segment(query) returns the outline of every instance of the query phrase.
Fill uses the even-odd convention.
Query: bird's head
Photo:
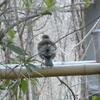
[[[43,34],[42,39],[49,39],[49,36],[48,35],[44,35]]]

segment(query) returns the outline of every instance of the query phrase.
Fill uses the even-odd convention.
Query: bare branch
[[[71,5],[66,5],[63,7],[66,7],[78,5],[87,4],[84,2],[78,2],[80,3],[75,3]]]
[[[67,86],[67,87],[71,92],[73,96],[74,100],[75,100],[75,95],[71,88],[64,82],[58,77],[57,77],[60,82],[66,86]]]
[[[85,28],[90,25],[92,24],[90,23],[92,23],[99,19],[100,17],[100,16],[96,18],[92,21],[83,27],[72,32],[67,34],[66,35],[62,37],[58,40],[54,43],[56,43],[60,41],[66,37],[72,34]]]
[[[19,23],[17,22],[16,22],[7,28],[5,28],[7,29],[3,31],[3,33],[7,33],[9,29],[10,29],[18,25],[18,24],[28,20],[32,18],[34,18],[40,16],[47,15],[47,14],[51,15],[51,13],[49,12],[41,12],[43,13],[38,13],[30,15],[21,19],[20,21],[19,19]]]
[[[1,8],[7,1],[8,0],[4,0],[0,5]]]

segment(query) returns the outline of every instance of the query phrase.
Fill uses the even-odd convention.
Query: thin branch
[[[18,25],[20,22],[21,23],[30,19],[33,18],[40,16],[47,15],[47,14],[51,15],[51,13],[49,12],[41,12],[43,13],[38,13],[27,16],[28,17],[21,18],[21,20],[19,20],[19,23],[17,22],[16,22],[4,30],[3,33],[7,33],[9,29],[10,29]]]
[[[95,21],[100,18],[100,16],[96,18],[88,24],[83,27],[76,30],[72,32],[67,34],[59,39],[54,43],[56,43],[60,41],[66,37],[72,34],[85,28],[90,25]]]
[[[85,35],[81,41],[72,47],[70,51],[71,51],[69,55],[69,58],[71,54],[75,47],[76,47],[83,43],[86,39],[96,27],[100,22],[100,17],[93,26],[89,32]],[[81,59],[82,60],[85,55],[85,54],[87,51],[89,47],[87,47],[87,49]],[[91,42],[89,44],[93,41],[91,39]]]
[[[44,81],[42,86],[40,90],[36,95],[38,95],[37,100],[39,100],[40,95],[44,87],[46,80],[46,78],[44,78]]]
[[[8,0],[4,0],[0,5],[1,8],[7,1]]]
[[[44,62],[41,61],[37,59],[32,59],[31,62],[34,61],[36,61],[42,63],[44,65],[45,65]]]
[[[84,82],[78,83],[74,85],[73,85],[69,87],[74,87],[81,84],[89,83],[94,82],[98,82],[100,80],[96,79],[98,80],[92,80]]]
[[[61,47],[60,49],[60,45],[59,47],[56,43],[56,45],[60,50],[61,52],[68,56],[68,52],[67,54]]]
[[[16,80],[15,83],[10,86],[6,93],[1,100],[3,100],[8,94],[10,89],[12,89],[18,82],[18,80]]]
[[[90,40],[86,49],[83,55],[82,54],[81,62],[83,60],[86,55],[87,52],[89,48],[91,43],[92,43],[92,37],[91,40]]]
[[[47,18],[44,24],[44,25],[37,29],[33,29],[33,31],[37,31],[41,29],[45,26],[46,26],[48,19],[49,16],[47,16]]]
[[[68,90],[69,89],[73,96],[74,100],[75,100],[75,95],[71,88],[64,82],[58,77],[57,77],[60,82],[66,86],[67,86]]]
[[[100,89],[99,91],[92,93],[94,94],[89,95],[86,97],[82,98],[83,100],[89,97],[94,95],[95,94],[100,92]]]
[[[15,69],[20,65],[16,65],[15,67],[11,69],[11,67],[7,66],[5,67],[12,70],[5,76],[6,79],[9,75],[9,74],[13,72],[14,74],[14,75],[18,76],[14,70]],[[22,67],[21,66],[21,68],[22,68]],[[20,71],[19,72],[20,74]]]
[[[86,4],[86,2],[78,2],[80,3],[76,3],[69,5],[62,6],[65,7],[74,6],[79,5]]]
[[[76,47],[85,41],[85,40],[91,33],[96,27],[100,22],[100,17],[96,22],[91,29],[84,37],[80,42],[75,45],[75,47]]]

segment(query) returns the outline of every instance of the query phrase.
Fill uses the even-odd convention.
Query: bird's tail
[[[49,66],[52,67],[53,65],[52,59],[50,58],[45,58],[45,66]]]

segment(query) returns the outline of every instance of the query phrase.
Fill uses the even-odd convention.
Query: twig
[[[99,91],[92,93],[94,94],[89,95],[86,97],[82,98],[83,100],[95,94],[100,92],[100,89]]]
[[[63,7],[66,7],[78,5],[87,4],[84,2],[78,2],[80,3],[75,3],[70,5],[66,5]]]
[[[47,16],[47,18],[44,24],[44,25],[37,29],[33,29],[33,31],[37,31],[41,29],[45,26],[46,26],[48,19],[49,16]]]
[[[4,0],[0,5],[1,8],[7,1],[8,0]]]
[[[85,28],[91,24],[95,21],[100,18],[100,16],[98,17],[92,21],[88,24],[83,27],[76,30],[72,32],[65,35],[59,39],[54,43],[56,43],[60,41],[66,37],[72,34]]]
[[[6,93],[1,100],[2,100],[8,95],[8,91],[14,87],[18,82],[18,80],[16,80],[15,83],[10,86]]]
[[[45,65],[42,61],[36,59],[32,59],[31,62],[33,61],[37,61]]]
[[[68,56],[68,52],[67,54],[61,47],[60,49],[60,45],[59,47],[56,43],[56,45],[60,50],[61,52]]]
[[[58,77],[57,77],[60,82],[66,86],[67,86],[68,90],[69,89],[73,96],[74,100],[75,100],[75,95],[71,88],[64,82]]]
[[[75,45],[76,48],[79,44],[80,44],[84,42],[85,40],[95,28],[98,24],[99,24],[100,20],[99,18],[97,21],[91,29],[84,37],[80,42]]]
[[[92,37],[91,40],[90,40],[88,45],[83,55],[82,56],[81,60],[83,60],[89,48],[91,43],[92,43]]]
[[[17,22],[16,22],[4,30],[3,33],[7,33],[9,29],[10,29],[18,25],[18,24],[28,20],[32,18],[39,17],[37,16],[47,15],[47,14],[51,15],[51,13],[49,12],[43,12],[39,13],[33,14],[23,18],[22,17],[20,21],[19,19],[19,23]]]

